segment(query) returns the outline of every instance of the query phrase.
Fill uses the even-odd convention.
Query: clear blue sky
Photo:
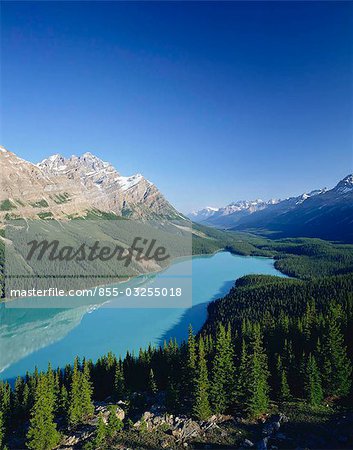
[[[207,205],[220,206],[238,199],[285,197],[318,187],[334,185],[339,179],[352,172],[353,98],[353,2],[147,2],[81,2],[2,2],[1,11],[2,46],[1,56],[2,98],[2,144],[22,157],[36,162],[53,153],[60,153],[66,156],[90,151],[112,162],[123,175],[141,172],[158,186],[170,201],[183,212]]]

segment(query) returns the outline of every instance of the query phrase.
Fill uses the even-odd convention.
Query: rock
[[[264,437],[264,438],[260,440],[257,444],[257,449],[260,450],[267,450],[268,438],[269,437]]]
[[[125,412],[123,408],[122,410],[122,408],[118,406],[115,411],[116,417],[122,421],[125,419]]]
[[[160,444],[163,449],[167,449],[170,448],[170,444],[169,440],[165,439],[167,440],[163,440]]]
[[[64,437],[60,445],[64,448],[70,447],[74,447],[79,444],[81,444],[93,436],[95,430],[91,427],[86,426],[82,426],[82,427],[76,430],[70,435]]]

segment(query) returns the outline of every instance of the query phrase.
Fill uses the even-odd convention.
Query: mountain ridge
[[[234,202],[202,219],[202,215],[193,214],[192,220],[197,221],[201,217],[200,223],[226,229],[242,231],[251,231],[256,233],[270,235],[277,238],[282,237],[320,237],[326,239],[353,242],[353,174],[349,174],[341,180],[331,189],[323,188],[282,200],[263,202],[259,200],[250,202]],[[234,204],[239,204],[239,210],[226,214]]]
[[[4,147],[0,147],[0,168],[3,175],[0,184],[0,217],[15,218],[19,216],[29,218],[73,218],[84,215],[91,210],[97,210],[121,216],[137,218],[148,218],[157,216],[170,217],[183,217],[165,198],[155,185],[139,173],[129,176],[122,176],[113,165],[88,152],[78,156],[73,156],[66,158],[59,154],[52,155],[36,164],[26,161]]]

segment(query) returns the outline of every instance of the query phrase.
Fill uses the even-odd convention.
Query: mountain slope
[[[67,159],[57,154],[50,157],[37,164],[33,164],[18,157],[14,153],[7,151],[4,147],[0,147],[0,168],[2,175],[0,183],[0,217],[53,218],[69,218],[84,215],[93,210],[97,210],[118,215],[139,218],[148,218],[157,216],[170,217],[179,217],[179,214],[154,185],[140,174],[124,177],[108,162],[103,161],[90,153],[85,153],[81,156],[73,156]]]
[[[280,200],[269,200],[267,203],[260,199],[255,199],[257,200],[247,201],[242,200],[240,201],[234,202],[222,208],[213,208],[209,207],[189,214],[188,217],[195,222],[222,228],[228,228],[233,226],[243,217],[245,217],[257,211],[265,209],[269,206],[278,203]]]
[[[302,202],[299,197],[285,200],[264,210],[242,219],[239,223],[234,226],[234,229],[243,230],[251,229],[256,231],[260,231],[268,230],[272,232],[274,237],[287,236],[319,237],[324,239],[339,240],[353,242],[353,175],[348,175],[336,185],[333,189],[317,191],[305,198],[301,196]]]

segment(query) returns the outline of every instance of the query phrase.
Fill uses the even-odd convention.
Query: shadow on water
[[[181,317],[180,320],[162,334],[158,340],[158,345],[163,345],[164,341],[168,342],[170,338],[175,339],[180,343],[187,338],[189,325],[191,324],[194,332],[198,332],[206,321],[207,317],[207,308],[209,303],[225,296],[234,285],[234,280],[230,280],[223,283],[223,284],[217,293],[210,299],[206,302],[197,304],[186,310]]]

